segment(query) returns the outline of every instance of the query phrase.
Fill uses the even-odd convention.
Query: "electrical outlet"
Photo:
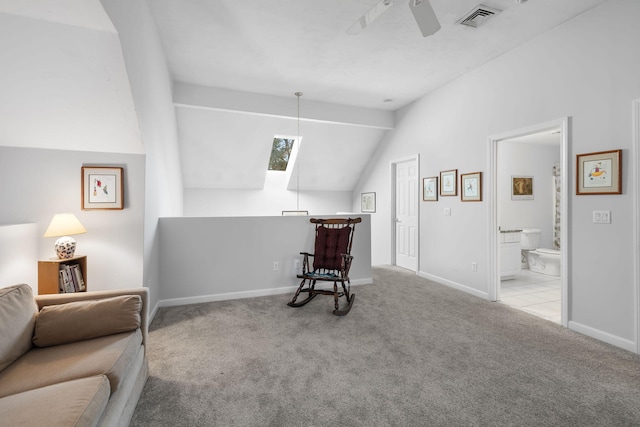
[[[279,263],[276,261],[274,261],[273,264],[273,269],[274,271],[278,271],[279,269]]]
[[[472,271],[477,272],[477,262],[473,262],[472,261],[471,266]]]
[[[294,272],[298,272],[300,269],[300,261],[301,260],[297,259],[295,260],[294,261]]]

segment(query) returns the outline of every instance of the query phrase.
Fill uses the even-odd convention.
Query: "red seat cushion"
[[[315,245],[314,262],[314,270],[321,269],[339,270],[342,265],[342,255],[347,253],[351,229],[350,227],[334,228],[328,228],[320,225],[317,230]]]

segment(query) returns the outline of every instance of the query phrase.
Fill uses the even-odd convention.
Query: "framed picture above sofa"
[[[101,166],[87,167],[82,166],[82,210],[121,210],[124,208],[123,185],[123,167],[103,167]]]

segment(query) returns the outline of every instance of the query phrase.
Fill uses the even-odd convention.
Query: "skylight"
[[[295,139],[296,138],[275,136],[273,142],[268,168],[268,170],[275,171],[286,171]]]

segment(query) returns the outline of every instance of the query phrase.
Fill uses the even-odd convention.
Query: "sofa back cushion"
[[[22,284],[4,288],[0,288],[0,371],[8,366],[25,353],[31,349],[32,345],[32,339],[37,309],[33,296],[31,287],[25,284]]]
[[[97,300],[87,300],[43,307],[36,318],[33,342],[37,347],[45,347],[63,344],[131,331],[140,327],[141,319],[142,300],[139,295],[127,295]]]

